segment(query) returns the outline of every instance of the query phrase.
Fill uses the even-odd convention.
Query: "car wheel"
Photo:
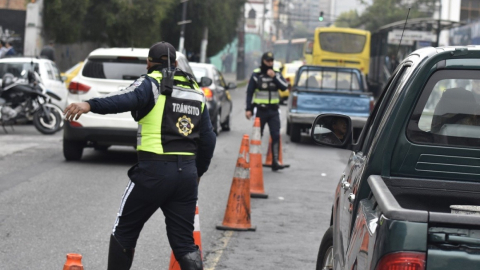
[[[290,131],[291,127],[289,121],[287,121],[286,128],[286,134],[289,135],[290,135]]]
[[[325,233],[322,240],[317,257],[316,270],[330,270],[334,269],[334,263],[333,240],[333,226],[331,226]]]
[[[228,115],[224,123],[221,124],[222,131],[230,131],[230,115]]]
[[[80,160],[82,156],[84,147],[85,144],[83,142],[66,140],[64,138],[63,143],[63,153],[66,160],[69,161]]]
[[[291,124],[290,131],[290,140],[293,142],[300,142],[301,138],[301,126],[298,124]]]

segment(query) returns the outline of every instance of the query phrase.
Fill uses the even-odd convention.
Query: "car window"
[[[47,72],[47,75],[50,80],[55,80],[55,77],[54,72],[52,68],[48,63],[44,63],[44,66]]]
[[[374,137],[377,133],[379,127],[382,121],[387,121],[383,116],[390,103],[395,95],[399,96],[397,89],[399,85],[401,85],[408,76],[405,75],[409,73],[410,66],[405,66],[400,69],[398,73],[394,74],[385,88],[381,96],[376,103],[374,108],[364,128],[360,137],[358,146],[361,151],[365,153],[367,152],[371,145]],[[366,135],[362,134],[366,132]]]
[[[55,80],[60,81],[62,81],[61,76],[58,69],[57,68],[55,63],[51,63],[52,68],[55,79]]]
[[[21,72],[24,70],[31,70],[32,67],[30,62],[11,62],[9,63],[0,63],[0,78],[1,78],[7,73],[9,73],[16,77],[21,77]],[[34,63],[34,67],[33,65],[34,70],[38,70],[39,66],[38,67],[38,63]]]
[[[139,59],[135,57],[119,57],[116,59],[92,58],[88,59],[82,71],[82,75],[86,77],[100,79],[123,80],[134,80],[140,77],[141,75],[146,73],[146,63],[144,59]]]
[[[430,78],[425,87],[410,119],[407,131],[408,137],[412,142],[442,145],[449,145],[475,147],[480,147],[480,71],[474,70],[441,70],[434,73]]]
[[[207,73],[207,69],[206,68],[196,67],[192,67],[193,72],[196,78],[201,79],[203,77],[208,77]]]
[[[216,70],[217,74],[218,72],[218,77],[219,85],[225,88],[227,87],[227,86],[222,73],[220,71]]]
[[[316,70],[305,69],[300,71],[299,77],[297,82],[297,86],[320,90],[323,89],[327,90],[352,91],[360,91],[360,85],[358,77],[354,72],[340,71]]]

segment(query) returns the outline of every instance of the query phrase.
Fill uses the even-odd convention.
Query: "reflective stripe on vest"
[[[137,150],[152,152],[158,154],[183,155],[194,155],[196,149],[196,145],[194,139],[198,137],[200,120],[205,104],[205,99],[203,93],[195,82],[193,82],[194,89],[184,88],[181,83],[174,86],[171,96],[167,96],[159,94],[159,89],[152,81],[152,90],[156,100],[154,108],[144,117],[140,119],[137,134]],[[162,75],[158,70],[146,75],[156,80],[159,84],[161,83]],[[174,76],[175,80],[189,83],[188,79],[182,76]],[[169,111],[165,114],[167,107]]]
[[[260,74],[257,79],[256,83],[257,87],[255,90],[253,98],[253,103],[258,104],[278,104],[280,100],[280,96],[278,90],[274,84],[273,79],[262,74]],[[259,70],[256,69],[254,72],[259,73]]]

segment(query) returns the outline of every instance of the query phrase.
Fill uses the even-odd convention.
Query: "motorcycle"
[[[55,134],[62,126],[62,110],[55,105],[51,103],[52,98],[60,101],[60,97],[45,88],[41,82],[40,76],[34,71],[30,71],[23,70],[21,74],[22,78],[17,78],[8,73],[3,76],[2,80],[2,84],[0,88],[0,101],[1,113],[0,122],[6,134],[7,132],[5,125],[11,125],[25,123],[32,120],[36,129],[43,134]]]

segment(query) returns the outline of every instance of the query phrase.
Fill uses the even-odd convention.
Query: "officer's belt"
[[[256,108],[260,110],[264,110],[271,109],[276,110],[280,107],[279,106],[278,104],[254,104],[255,107],[258,107]]]
[[[193,160],[197,157],[194,155],[166,155],[168,154],[161,155],[149,152],[143,151],[137,151],[138,156],[138,160],[147,160],[166,161],[170,161],[175,162],[179,160],[180,157],[182,161]]]

